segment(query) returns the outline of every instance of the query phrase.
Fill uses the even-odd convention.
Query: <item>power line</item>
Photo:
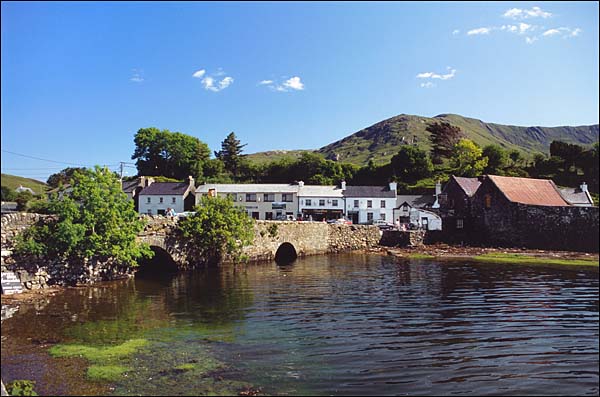
[[[81,166],[85,166],[81,164],[80,164],[64,162],[53,160],[46,159],[33,156],[26,155],[6,150],[2,150],[2,152],[9,153],[15,155],[33,159],[50,162],[55,163],[63,164]]]

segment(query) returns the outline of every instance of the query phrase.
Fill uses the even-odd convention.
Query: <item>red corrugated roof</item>
[[[523,204],[547,206],[569,206],[569,203],[565,201],[554,184],[552,180],[525,178],[499,176],[491,175],[487,176],[504,194],[510,201]]]
[[[474,195],[481,184],[481,182],[476,178],[459,177],[453,176],[453,177],[466,194],[470,197]]]

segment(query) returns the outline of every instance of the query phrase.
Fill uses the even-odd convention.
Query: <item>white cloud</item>
[[[528,10],[516,8],[512,8],[506,11],[503,15],[503,17],[514,19],[523,19],[540,17],[545,19],[550,17],[553,15],[549,12],[544,11],[539,7],[535,6]]]
[[[456,35],[460,33],[460,30],[458,29],[456,29],[451,32],[453,33],[451,34]]]
[[[206,73],[207,72],[203,69],[196,71],[192,76],[196,78],[200,78],[201,82],[205,89],[214,92],[218,92],[230,86],[234,81],[234,80],[231,76],[227,76],[220,80],[220,81],[214,77],[221,76],[225,75],[225,74],[220,67],[215,73],[211,75]]]
[[[538,38],[536,37],[526,37],[525,40],[527,44],[533,44],[534,42],[538,40]]]
[[[436,86],[434,83],[430,82],[424,82],[426,83],[422,83],[421,82],[420,87],[425,88],[431,88]]]
[[[507,31],[515,33],[518,31],[518,27],[515,25],[502,25],[500,29],[500,30]]]
[[[546,31],[541,35],[544,36],[550,36],[562,33],[557,29],[550,29]]]
[[[579,28],[575,28],[570,34],[569,36],[571,37],[575,37],[579,35],[582,31],[583,30]]]
[[[298,90],[302,90],[304,89],[304,85],[301,81],[300,77],[295,76],[287,80],[283,83],[283,86],[291,89]]]
[[[483,27],[481,28],[473,29],[468,31],[467,34],[468,35],[476,35],[485,34],[489,34],[490,30],[490,28]]]
[[[131,82],[140,83],[144,81],[143,74],[143,70],[132,69],[133,74],[132,77],[130,79]]]
[[[447,80],[452,78],[455,76],[456,70],[449,67],[447,68],[450,72],[446,74],[438,74],[431,72],[426,72],[417,74],[416,78],[429,78],[434,79]]]
[[[524,23],[519,23],[519,34],[523,34],[530,30],[535,30],[536,27],[533,27],[532,25]]]
[[[304,83],[302,83],[301,78],[297,76],[295,76],[286,80],[281,83],[277,83],[273,80],[263,80],[258,83],[258,85],[265,85],[274,91],[281,92],[287,92],[293,90],[299,91],[304,90]]]

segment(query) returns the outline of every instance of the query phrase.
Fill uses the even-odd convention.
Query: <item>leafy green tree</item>
[[[550,156],[556,156],[564,160],[564,167],[565,171],[570,171],[572,167],[574,167],[585,149],[584,147],[576,144],[570,144],[565,142],[559,141],[552,141],[550,145]]]
[[[17,193],[13,190],[6,186],[1,186],[1,200],[4,201],[13,201],[16,199]]]
[[[451,160],[452,167],[455,167],[456,172],[459,176],[474,177],[480,175],[487,165],[488,161],[487,157],[483,157],[483,151],[472,141],[468,139],[462,139],[455,145]]]
[[[199,203],[195,208],[195,213],[179,221],[178,226],[183,236],[196,251],[195,255],[207,264],[217,265],[228,255],[235,260],[243,259],[241,253],[244,246],[252,243],[254,234],[253,229],[253,221],[244,209],[235,206],[232,200],[226,198],[202,196]]]
[[[393,156],[390,162],[393,176],[400,181],[415,182],[424,178],[430,177],[433,171],[433,165],[426,152],[425,151],[413,146],[402,146],[397,154]]]
[[[16,194],[15,200],[17,204],[17,210],[19,211],[23,211],[27,210],[28,204],[34,197],[35,196],[28,191],[23,191]]]
[[[512,167],[517,167],[521,164],[524,159],[522,152],[518,150],[515,149],[510,151],[508,155],[512,162]]]
[[[22,254],[29,254],[59,258],[74,262],[94,258],[102,261],[111,258],[124,265],[136,266],[138,259],[152,256],[152,252],[147,245],[136,242],[137,234],[143,230],[144,224],[134,209],[133,201],[127,199],[126,194],[122,192],[119,178],[107,169],[96,166],[93,170],[76,171],[72,178],[72,192],[59,198],[57,194],[49,199],[48,212],[54,215],[51,219],[32,226],[21,235],[17,242],[16,251]]]
[[[138,175],[153,176],[163,176],[181,180],[185,179],[190,175],[199,181],[204,175],[204,170],[210,158],[210,151],[207,145],[195,137],[177,132],[172,132],[155,128],[142,128],[134,136],[135,149],[132,159],[136,160]]]
[[[241,144],[241,141],[237,139],[235,133],[231,132],[221,143],[221,150],[217,152],[215,150],[215,157],[222,161],[227,171],[231,172],[234,178],[238,177],[238,171],[243,161],[242,151],[246,144]]]
[[[71,179],[73,175],[76,171],[82,171],[86,168],[78,167],[69,167],[62,170],[57,173],[50,175],[47,180],[47,184],[54,188],[60,187],[58,186],[63,185],[69,184]]]
[[[488,158],[488,163],[483,172],[486,174],[499,175],[503,175],[505,169],[508,165],[509,161],[509,157],[507,152],[501,146],[492,144],[484,147],[482,153],[483,156]]]
[[[439,122],[428,125],[426,129],[431,134],[430,139],[432,146],[432,160],[434,164],[442,164],[442,158],[449,158],[452,154],[454,150],[454,147],[464,135],[461,129],[458,127],[445,122]]]

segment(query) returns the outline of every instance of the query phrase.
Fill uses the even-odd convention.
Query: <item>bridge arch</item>
[[[148,258],[143,259],[138,262],[138,267],[136,271],[136,277],[142,277],[154,274],[173,274],[178,272],[179,266],[170,253],[163,247],[156,245],[151,245],[150,248],[154,253],[154,257],[147,259]]]
[[[275,255],[275,261],[279,264],[287,264],[291,263],[297,259],[298,255],[296,249],[293,244],[287,242],[283,242],[278,248]]]

